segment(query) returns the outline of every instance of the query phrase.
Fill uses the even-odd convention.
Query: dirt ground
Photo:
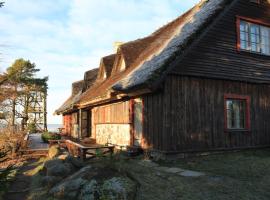
[[[3,200],[22,200],[27,199],[28,193],[30,192],[30,188],[31,182],[32,181],[31,176],[26,173],[34,169],[38,164],[38,163],[36,159],[34,159],[30,160],[24,161],[24,164],[22,166],[18,167],[16,175],[13,181],[11,181],[10,185],[7,192],[6,193],[3,198]]]
[[[101,159],[89,162],[88,165],[99,166],[104,167],[104,165],[109,166],[115,170],[117,170],[117,174],[121,173],[126,175],[138,184],[136,200],[228,200],[270,200],[270,149],[265,150],[256,150],[207,156],[195,158],[182,159],[171,161],[154,163],[137,158],[137,159],[116,158],[110,159]],[[9,189],[9,193],[5,196],[4,200],[15,199],[24,200],[28,194],[28,190],[31,185],[35,185],[31,176],[37,172],[34,168],[40,165],[42,162],[31,161],[20,169],[16,179]],[[202,173],[200,176],[182,176],[179,172],[180,169],[190,170]],[[17,193],[14,193],[15,190],[21,190]]]

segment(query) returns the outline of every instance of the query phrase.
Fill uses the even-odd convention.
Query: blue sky
[[[109,54],[113,53],[113,42],[118,41],[125,42],[143,37],[151,33],[163,25],[177,17],[201,0],[89,0],[6,0],[5,6],[0,9],[0,71],[4,71],[6,67],[10,66],[15,59],[20,58],[28,59],[35,63],[41,69],[40,76],[49,76],[48,117],[48,123],[61,123],[61,117],[53,115],[54,110],[58,108],[71,93],[71,83],[78,80],[82,79],[85,71],[99,66],[100,58]]]

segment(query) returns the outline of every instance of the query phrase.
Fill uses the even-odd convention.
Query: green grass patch
[[[41,137],[43,141],[43,142],[48,143],[49,140],[60,140],[61,138],[62,137],[58,134],[47,132],[43,132],[45,133],[42,133]]]
[[[175,161],[159,162],[160,165],[171,167],[178,167],[184,169],[192,170],[206,173],[207,176],[196,179],[185,179],[188,184],[184,186],[186,191],[182,194],[187,198],[182,198],[183,200],[188,199],[214,199],[253,200],[266,200],[270,199],[270,192],[269,188],[270,184],[270,149],[266,149],[264,150],[251,150],[234,153],[229,153],[185,159],[180,159]]]

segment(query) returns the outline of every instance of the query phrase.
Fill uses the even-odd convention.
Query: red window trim
[[[237,44],[236,48],[238,52],[242,51],[240,44],[240,21],[242,20],[252,23],[259,25],[262,25],[270,28],[270,23],[265,22],[260,19],[251,18],[237,15],[236,18],[236,24],[237,40]],[[244,49],[243,51],[245,51]],[[263,53],[262,55],[264,55]]]
[[[227,126],[227,109],[226,100],[230,99],[239,100],[246,100],[246,115],[245,117],[246,121],[245,125],[246,125],[245,129],[242,130],[246,131],[250,131],[251,128],[250,123],[251,119],[250,118],[250,104],[251,100],[250,96],[245,95],[229,94],[225,94],[224,97],[224,127],[225,131],[235,130],[238,131],[238,130],[240,131],[243,129],[228,129]]]

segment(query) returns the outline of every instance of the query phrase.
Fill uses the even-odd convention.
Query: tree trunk
[[[12,117],[11,121],[12,131],[13,135],[15,132],[15,125],[16,115],[15,117],[16,113],[16,99],[12,99]]]

